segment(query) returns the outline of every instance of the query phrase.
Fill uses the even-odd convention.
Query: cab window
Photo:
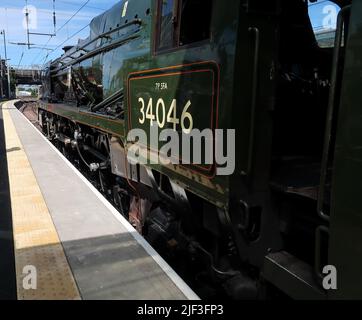
[[[334,42],[336,31],[336,27],[338,14],[341,8],[333,2],[324,0],[314,1],[309,0],[308,7],[309,11],[309,15],[315,36],[319,47],[324,48],[330,48],[334,46]]]
[[[175,10],[175,6],[178,0],[162,0],[159,6],[160,17],[159,28],[159,42],[158,46],[160,50],[165,49],[171,48],[173,45],[175,18],[174,14]]]
[[[158,5],[158,31],[157,29],[158,40],[156,46],[157,51],[160,51],[175,48],[203,41],[210,38],[210,30],[212,10],[212,1],[198,0],[159,0]]]

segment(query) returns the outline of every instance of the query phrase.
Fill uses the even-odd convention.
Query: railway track
[[[37,108],[36,100],[32,99],[23,98],[17,103],[17,107],[38,130],[40,130],[41,129],[38,123]]]

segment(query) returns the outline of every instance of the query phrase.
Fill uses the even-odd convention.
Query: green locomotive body
[[[234,48],[222,58],[230,61],[229,67],[224,63],[225,70],[221,76],[219,68],[221,61],[218,42],[225,40],[215,39],[212,44],[207,38],[200,42],[196,39],[197,46],[186,45],[173,48],[164,48],[156,54],[155,42],[156,35],[154,29],[155,20],[152,12],[156,12],[155,1],[141,2],[134,1],[129,3],[124,18],[122,14],[125,3],[121,2],[108,12],[92,21],[90,38],[71,49],[62,57],[51,65],[52,92],[49,100],[74,102],[77,88],[74,90],[74,82],[87,83],[82,90],[86,91],[76,102],[81,108],[55,107],[53,111],[67,117],[103,130],[118,137],[125,142],[127,132],[133,127],[143,127],[138,123],[139,103],[128,100],[138,99],[138,82],[142,86],[148,86],[146,95],[150,95],[157,101],[161,92],[156,92],[155,83],[164,83],[166,78],[171,87],[162,93],[169,106],[174,99],[197,87],[201,75],[205,75],[214,82],[206,88],[199,86],[200,92],[192,92],[192,98],[197,100],[201,96],[206,97],[206,101],[195,101],[191,111],[194,117],[195,126],[201,129],[209,127],[211,121],[214,126],[229,128],[227,114],[217,110],[224,105],[231,104],[232,86],[232,75],[234,66],[236,38],[228,40]],[[177,178],[198,194],[221,207],[227,206],[228,198],[228,179],[213,178],[213,172],[198,171],[190,178],[190,170],[175,168],[168,170],[161,165],[157,169],[168,173],[177,172]],[[121,95],[120,102],[126,106],[124,118],[117,118],[115,110],[109,110],[106,118],[98,118],[103,112],[88,112],[100,107],[95,105],[109,98],[117,108],[113,95]],[[180,117],[182,104],[187,102],[181,100],[177,111]],[[133,112],[136,122],[132,122],[127,119]],[[205,22],[209,28],[212,13],[209,7],[209,21]],[[183,80],[188,87],[183,88],[178,84]],[[203,6],[200,2],[197,9],[203,12]],[[202,183],[189,183],[191,178]],[[86,117],[81,111],[85,105]],[[225,10],[220,3],[218,10]],[[94,106],[90,109],[86,106],[90,103]],[[202,74],[198,70],[208,70]],[[147,85],[147,75],[151,76]],[[72,75],[72,81],[68,78]]]
[[[39,119],[44,131],[70,158],[77,157],[80,166],[91,172],[94,182],[131,222],[152,243],[163,243],[178,254],[180,249],[186,250],[207,280],[217,284],[233,298],[255,298],[270,295],[286,295],[295,298],[361,297],[360,280],[352,279],[347,270],[358,270],[359,264],[348,255],[359,255],[358,246],[347,242],[351,240],[358,241],[360,208],[358,196],[349,185],[358,186],[359,161],[358,92],[360,46],[359,41],[362,4],[357,1],[339,0],[332,1],[340,7],[334,47],[319,47],[308,15],[308,0],[231,0],[227,2],[219,0],[123,0],[90,23],[90,37],[73,47],[67,47],[63,56],[49,64],[44,72],[43,97],[39,104]],[[154,124],[160,129],[172,129],[181,137],[192,129],[235,130],[235,170],[230,175],[218,175],[216,164],[132,164],[126,157],[131,144],[127,137],[132,130],[139,128],[149,133]],[[323,286],[323,266],[334,265],[338,271],[338,290],[327,291]],[[158,155],[161,146],[149,140],[144,146],[145,152]]]

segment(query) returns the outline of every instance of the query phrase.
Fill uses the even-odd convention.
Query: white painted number
[[[146,115],[146,119],[149,119],[151,123],[151,126],[153,126],[153,122],[155,119],[155,115],[153,113],[153,101],[152,97],[149,101],[147,108]]]
[[[190,134],[193,128],[193,119],[192,115],[188,112],[188,110],[191,105],[191,101],[188,101],[183,111],[181,118],[181,125],[182,129],[185,134]],[[189,122],[189,126],[187,128],[185,124],[185,122],[186,118]]]
[[[161,129],[164,128],[166,120],[166,109],[165,104],[163,100],[164,99],[159,99],[157,103],[156,109],[156,113],[157,121],[158,124]],[[162,109],[162,121],[160,121],[160,114],[159,109],[161,105]]]
[[[138,101],[139,102],[140,102],[142,106],[140,110],[142,117],[143,118],[139,118],[139,122],[140,124],[144,124],[145,122],[146,117],[145,116],[145,102],[143,98],[139,98]]]
[[[175,98],[172,102],[172,103],[167,116],[167,122],[171,124],[173,124],[173,130],[175,131],[177,130],[177,126],[180,122],[178,118],[177,117],[177,102]]]
[[[146,113],[145,110],[145,106],[146,104],[144,98],[139,98],[138,101],[141,105],[140,112],[142,116],[138,119],[140,124],[145,124],[146,119],[150,120],[151,127],[156,120],[157,124],[161,129],[165,127],[166,123],[171,124],[173,128],[173,130],[177,131],[179,125],[181,124],[181,128],[184,133],[189,134],[193,130],[194,124],[193,117],[189,110],[192,104],[190,99],[186,104],[181,115],[181,120],[177,115],[177,102],[174,98],[167,112],[166,108],[166,104],[162,98],[158,99],[156,106],[156,114],[154,114],[153,104],[153,100],[151,97],[147,106]]]

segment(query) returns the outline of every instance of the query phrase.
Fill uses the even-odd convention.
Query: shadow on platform
[[[11,203],[9,181],[8,176],[7,157],[7,153],[13,150],[6,150],[4,128],[2,111],[0,108],[0,246],[1,250],[0,265],[0,300],[12,300],[17,298],[16,287],[16,278],[15,267],[14,248],[12,218]]]
[[[176,288],[170,279],[165,275],[163,270],[155,263],[152,257],[145,251],[129,233],[124,233],[85,239],[77,239],[61,243],[64,249],[81,297],[86,300],[143,300],[180,299]],[[69,282],[69,278],[63,279],[67,265],[62,265],[58,259],[59,244],[47,244],[49,245],[36,246],[17,250],[16,255],[18,261],[26,261],[26,257],[36,257],[35,266],[37,273],[37,289],[30,292],[24,291],[24,299],[44,299],[48,300],[69,299],[74,299],[74,293]],[[22,275],[18,275],[18,280],[22,280]]]

